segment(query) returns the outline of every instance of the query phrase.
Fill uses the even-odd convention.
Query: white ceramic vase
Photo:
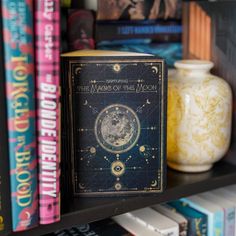
[[[232,112],[232,94],[231,89],[226,81],[214,75],[210,74],[210,70],[213,66],[213,63],[209,61],[193,60],[183,60],[175,63],[176,71],[169,80],[168,87],[168,102],[167,125],[167,161],[170,168],[185,172],[200,172],[209,170],[213,164],[224,156],[228,149],[230,143]]]

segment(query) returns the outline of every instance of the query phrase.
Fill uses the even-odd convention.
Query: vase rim
[[[213,62],[205,60],[178,60],[180,61],[176,61],[174,65],[177,69],[181,69],[198,70],[209,70],[213,68],[214,64]]]

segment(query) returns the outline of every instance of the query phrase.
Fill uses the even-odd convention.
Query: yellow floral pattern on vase
[[[228,149],[230,143],[232,111],[232,94],[231,89],[228,84],[224,80],[209,73],[210,68],[207,70],[192,70],[194,67],[194,60],[190,68],[181,69],[181,63],[185,63],[185,61],[179,63],[179,68],[173,79],[169,77],[168,92],[167,132],[167,153],[168,165],[173,168],[181,171],[192,172],[196,172],[205,171],[211,168],[213,163],[217,161],[224,156]],[[200,64],[196,65],[200,68]]]

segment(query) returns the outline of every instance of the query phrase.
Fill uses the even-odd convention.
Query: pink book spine
[[[60,220],[60,146],[60,85],[59,81],[60,69],[60,0],[36,0],[35,9],[35,20],[36,66],[36,77],[37,99],[37,128],[39,171],[39,200],[40,224],[48,224],[56,222]]]

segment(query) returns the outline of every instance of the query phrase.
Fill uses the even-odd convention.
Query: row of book
[[[66,145],[60,144],[60,136],[62,132],[60,128],[60,88],[59,84],[60,70],[60,0],[2,0],[0,6],[1,20],[0,29],[1,59],[1,103],[1,132],[2,136],[0,146],[4,147],[2,162],[0,166],[0,215],[1,223],[0,234],[4,235],[11,231],[16,232],[26,230],[41,224],[50,224],[60,220],[60,148],[71,148],[68,144],[68,131],[74,132],[66,126]],[[81,114],[69,110],[70,104],[64,101],[64,117],[75,118],[76,135],[80,136],[80,143],[76,143],[75,150],[82,153],[90,153],[86,156],[73,156],[76,164],[75,175],[75,194],[95,192],[112,192],[126,191],[130,189],[139,190],[163,191],[164,185],[165,161],[159,162],[158,157],[164,160],[164,156],[165,134],[161,132],[163,137],[152,142],[152,147],[145,146],[150,137],[159,135],[158,130],[164,129],[165,118],[163,114],[160,121],[155,119],[151,116],[140,124],[139,119],[144,119],[142,114],[144,108],[151,113],[165,114],[166,88],[166,68],[163,60],[145,55],[137,54],[129,54],[125,52],[116,56],[121,62],[114,61],[112,68],[108,58],[115,56],[111,54],[103,58],[99,65],[89,62],[85,54],[82,75],[91,76],[91,81],[80,77],[81,66],[74,60],[76,55],[68,55],[64,60],[62,75],[64,94],[69,95],[68,80],[74,86],[73,101],[76,105],[73,109],[77,111],[77,105],[82,102],[81,110],[83,121],[80,120]],[[129,172],[125,175],[123,169],[128,166],[133,170],[132,175],[144,173],[136,170],[144,166],[147,173],[149,166],[160,168],[157,176],[154,168],[146,175],[141,184],[127,181]],[[71,176],[72,170],[64,166],[71,162],[71,156],[68,152],[62,164],[65,175],[62,178],[66,186],[63,194],[68,195],[72,192],[65,190],[71,186],[66,176]],[[99,163],[90,165],[90,158],[97,155],[104,155],[104,162],[100,161],[99,175],[94,175]],[[67,64],[70,60],[74,63],[73,72],[77,79],[65,77],[68,71]],[[137,160],[131,160],[133,153],[132,148],[139,138],[144,142],[135,145],[135,153],[144,157]],[[88,140],[86,131],[82,137],[80,133],[88,130],[88,123],[92,131],[97,124],[96,137],[92,134]],[[127,150],[131,153],[127,157],[126,164],[119,160],[119,155]],[[103,81],[108,73],[116,75],[117,80]],[[130,57],[138,62],[134,65],[130,59],[124,62],[124,57]],[[102,181],[106,173],[111,182]],[[142,71],[140,79],[136,80],[138,70]],[[103,126],[99,125],[98,118],[104,120]],[[157,99],[159,90],[164,99]],[[105,135],[101,135],[107,123],[109,128],[105,130]],[[125,74],[125,84],[120,86]],[[123,131],[127,133],[123,142]],[[96,100],[104,101],[96,105]],[[114,160],[114,147],[117,153]],[[123,177],[126,184],[120,182]],[[153,80],[158,75],[159,81]],[[91,139],[94,143],[89,147]],[[114,93],[111,100],[110,92]],[[124,100],[122,94],[127,94]],[[136,96],[141,92],[143,96]],[[149,59],[150,63],[144,64]],[[124,117],[120,122],[119,117]],[[102,116],[109,113],[109,116]]]
[[[0,169],[0,217],[1,221],[0,234],[5,235],[11,231],[23,231],[41,224],[50,224],[60,220],[60,148],[71,150],[68,144],[68,131],[73,132],[66,125],[66,145],[60,144],[61,137],[60,118],[60,88],[59,84],[60,68],[60,1],[46,0],[2,0],[0,6],[0,26],[1,64],[0,68],[1,78],[0,82],[1,114],[0,132],[2,136],[0,144],[3,148]],[[164,162],[159,163],[157,156],[164,159],[163,151],[166,139],[159,145],[157,137],[153,143],[153,148],[139,144],[135,147],[135,153],[141,153],[145,158],[130,161],[133,153],[131,147],[139,138],[148,141],[149,136],[157,136],[165,119],[163,115],[161,121],[145,119],[145,130],[140,134],[139,119],[133,110],[137,110],[141,120],[144,107],[152,113],[164,114],[164,99],[156,99],[157,92],[163,90],[163,97],[166,97],[166,69],[164,61],[139,54],[132,54],[137,63],[135,67],[140,70],[145,71],[140,79],[136,79],[137,74],[131,61],[123,62],[123,59],[131,54],[123,53],[115,56],[121,60],[119,65],[116,61],[112,68],[110,61],[111,54],[98,65],[90,62],[83,64],[84,74],[91,76],[91,81],[79,76],[80,66],[73,61],[76,57],[72,55],[64,58],[65,65],[72,60],[76,74],[75,87],[79,91],[72,95],[76,102],[83,103],[83,109],[79,111],[84,114],[82,124],[80,118],[82,114],[68,110],[69,103],[64,102],[64,117],[74,116],[78,127],[76,134],[80,135],[80,143],[76,143],[75,150],[90,152],[85,158],[73,156],[75,163],[80,163],[76,169],[75,194],[90,192],[117,192],[131,189],[142,190],[147,188],[154,191],[163,191],[165,166]],[[105,127],[97,127],[96,143],[93,131],[93,142],[97,144],[88,148],[90,144],[85,132],[82,138],[80,132],[88,129],[78,129],[82,126],[88,127],[89,116],[91,129],[97,121],[97,117],[104,118],[96,115],[99,109],[112,115],[104,116],[109,128],[106,132],[105,137],[109,142],[105,142],[100,130]],[[161,169],[156,176],[156,168],[148,173],[141,184],[127,181],[129,172],[125,175],[122,170],[129,165],[134,170],[132,174],[142,174],[135,165],[144,166],[154,166]],[[118,143],[118,153],[130,151],[125,165],[119,159],[119,154],[115,156],[117,161],[108,161],[114,158],[109,139],[114,143],[119,141],[119,136],[113,134],[112,129],[118,130],[120,137],[127,129],[127,137],[131,136],[135,140],[126,139],[123,146]],[[65,184],[64,195],[70,195],[70,183],[67,178],[73,171],[65,165],[71,162],[71,155],[67,153],[62,165],[65,173],[62,177]],[[93,157],[104,152],[104,162],[100,161],[99,177],[95,173],[98,163],[90,165],[89,154]],[[123,77],[129,75],[125,81],[128,85],[120,86],[120,80],[103,81],[107,73],[114,74]],[[66,78],[67,69],[62,70],[65,86],[62,87],[64,94],[68,95],[67,82],[73,78]],[[122,129],[119,132],[120,123],[115,120],[120,117],[124,117],[121,124]],[[135,120],[134,133],[133,135],[133,127],[125,124]],[[110,183],[102,181],[106,173],[110,179]],[[150,186],[145,186],[151,179],[156,181]],[[113,92],[112,100],[107,99],[109,92]],[[139,60],[150,60],[155,60],[145,64]],[[88,87],[78,83],[82,81],[88,83]],[[127,92],[126,101],[120,98]],[[103,100],[102,104],[95,104],[96,100]],[[99,82],[99,86],[92,84],[95,77],[95,83]],[[124,178],[126,185],[119,181]],[[116,101],[122,101],[122,104],[117,104]],[[110,164],[110,168],[102,168]],[[153,78],[159,77],[159,82]],[[143,96],[137,96],[141,91]],[[89,184],[92,179],[95,184]],[[86,94],[81,98],[80,93]],[[98,73],[98,69],[103,73]],[[103,110],[105,105],[107,110]],[[77,107],[72,108],[77,111]],[[88,176],[90,170],[92,174]],[[108,63],[104,63],[106,59]]]
[[[0,74],[0,101],[1,105],[0,124],[1,140],[0,138],[1,153],[0,176],[0,235],[5,235],[11,231],[23,231],[41,224],[49,224],[60,220],[60,194],[59,181],[60,173],[59,169],[60,155],[60,118],[59,101],[60,89],[59,85],[60,65],[60,0],[1,0],[0,5],[0,51],[1,55]]]
[[[108,236],[112,235],[117,236],[131,235],[142,236],[164,236],[168,235],[175,236],[194,236],[198,235],[205,236],[232,236],[236,235],[236,219],[235,215],[236,205],[236,185],[226,187],[173,201],[163,204],[137,210],[105,220],[63,230],[50,234],[51,236],[55,235],[60,236],[70,236],[79,235],[83,236],[88,235],[97,235]]]
[[[70,8],[62,11],[64,30],[66,36],[62,40],[63,51],[71,50],[90,49],[113,50],[124,51],[128,52],[151,53],[155,55],[166,59],[168,65],[173,66],[174,62],[182,58],[182,45],[181,41],[182,37],[181,6],[181,1],[178,0],[154,1],[147,0],[143,1],[116,1],[98,0],[96,6],[96,12],[90,10],[80,9],[76,1],[71,1],[69,5],[67,1],[62,1],[62,5]]]

